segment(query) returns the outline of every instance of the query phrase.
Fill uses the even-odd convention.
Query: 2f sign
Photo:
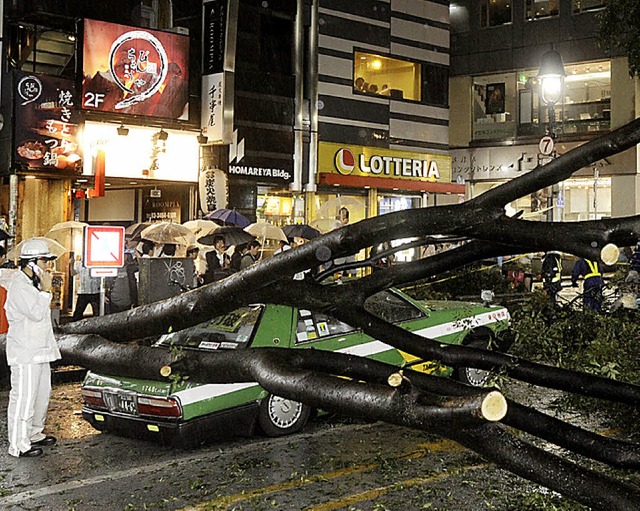
[[[84,265],[89,268],[123,267],[124,263],[124,227],[110,226],[85,226],[85,254]]]
[[[546,136],[540,140],[539,145],[539,151],[542,155],[547,156],[551,155],[553,152],[555,147],[555,143],[552,137]]]
[[[90,108],[94,108],[99,109],[100,104],[104,103],[105,99],[105,94],[91,92],[87,92],[84,96],[84,107]]]

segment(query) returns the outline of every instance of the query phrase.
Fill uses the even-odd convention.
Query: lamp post
[[[562,57],[557,51],[552,50],[545,53],[542,57],[538,75],[540,87],[540,97],[542,102],[547,106],[549,119],[548,130],[548,135],[555,139],[555,105],[561,100],[563,92],[563,84],[565,73]]]
[[[563,82],[566,75],[562,58],[560,54],[554,50],[550,50],[543,55],[541,61],[538,76],[540,91],[540,100],[547,106],[548,112],[548,119],[547,136],[551,137],[550,144],[552,148],[556,138],[555,127],[555,105],[562,99],[563,93]],[[554,196],[558,194],[557,190],[553,190],[547,200],[547,221],[553,221],[553,206]],[[555,157],[555,149],[551,154],[551,158]]]

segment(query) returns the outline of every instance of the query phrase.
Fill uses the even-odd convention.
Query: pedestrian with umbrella
[[[215,249],[206,253],[207,268],[203,278],[205,284],[224,278],[232,273],[230,266],[230,257],[226,252],[227,248],[233,245],[237,246],[245,244],[256,238],[237,226],[223,226],[212,233],[198,238],[197,242],[203,245],[213,246]]]
[[[206,253],[206,258],[207,268],[203,277],[204,284],[208,284],[215,281],[220,280],[231,274],[232,272],[229,267],[230,263],[230,259],[226,252],[226,245],[224,237],[220,235],[213,235],[212,242],[214,249]]]
[[[260,249],[261,245],[257,240],[253,240],[248,242],[246,246],[245,251],[241,258],[240,263],[240,270],[250,267],[258,261],[258,253]]]
[[[196,237],[189,228],[183,225],[171,222],[161,222],[150,225],[141,232],[141,239],[151,241],[156,244],[156,256],[171,256],[175,255],[175,249],[169,248],[167,252],[163,246],[170,245],[186,247],[194,243]]]
[[[246,227],[245,226],[245,231],[251,234],[261,241],[261,246],[264,247],[266,240],[283,241],[287,241],[287,237],[281,228],[275,225],[260,220],[259,222],[253,223]],[[263,251],[259,257],[263,258]]]

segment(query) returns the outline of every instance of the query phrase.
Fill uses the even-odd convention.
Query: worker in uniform
[[[562,286],[561,283],[561,278],[562,266],[561,253],[557,251],[550,251],[545,253],[542,262],[542,269],[543,289],[555,304],[556,297]]]
[[[56,438],[43,433],[51,389],[50,363],[61,358],[52,327],[50,306],[51,298],[51,276],[47,271],[47,262],[56,258],[43,240],[31,239],[25,242],[20,251],[19,268],[8,287],[5,308],[9,326],[6,338],[6,357],[11,370],[11,387],[9,396],[8,417],[9,454],[16,457],[37,457],[43,454],[42,447],[56,444]]]
[[[572,283],[573,287],[577,287],[580,276],[584,276],[583,295],[583,306],[597,312],[601,311],[603,299],[602,289],[604,285],[604,281],[597,261],[593,261],[582,258],[576,262],[572,271]]]

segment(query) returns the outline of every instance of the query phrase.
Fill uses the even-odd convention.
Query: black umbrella
[[[320,236],[321,235],[320,231],[306,224],[296,224],[294,225],[286,225],[282,227],[282,229],[286,236],[291,239],[297,237],[306,239],[310,240]]]
[[[224,238],[226,247],[227,246],[243,244],[256,238],[255,237],[241,228],[236,226],[223,226],[218,229],[206,235],[201,237],[197,240],[199,244],[213,246],[215,237],[220,235]]]

